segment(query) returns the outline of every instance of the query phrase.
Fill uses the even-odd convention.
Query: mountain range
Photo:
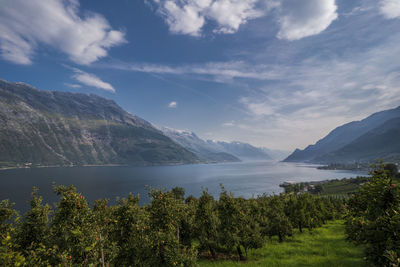
[[[296,149],[291,155],[287,157],[284,161],[289,162],[335,163],[366,162],[374,162],[378,159],[382,159],[386,161],[398,161],[400,158],[400,107],[375,113],[368,117],[360,121],[354,121],[338,127],[332,131],[326,136],[313,145],[310,145],[303,150]]]
[[[165,135],[169,137],[177,143],[190,151],[194,153],[202,160],[206,162],[237,162],[241,161],[239,158],[220,149],[211,144],[209,144],[205,141],[199,138],[195,133],[188,131],[174,129],[167,127],[162,127],[161,129]]]
[[[203,160],[209,162],[234,162],[244,160],[271,160],[272,158],[263,148],[259,148],[246,143],[234,141],[232,142],[226,142],[210,140],[204,140],[200,138],[194,133],[189,131],[173,129],[168,127],[162,127],[161,129],[164,133],[166,135],[176,142],[197,155]]]
[[[205,141],[211,146],[213,146],[217,149],[234,155],[238,157],[242,160],[272,160],[272,157],[269,155],[261,148],[256,147],[251,145],[247,143],[236,141],[229,142],[210,140]]]
[[[113,101],[96,95],[55,91],[43,91],[23,83],[11,83],[0,79],[0,166],[43,165],[47,166],[123,164],[145,165],[197,163],[201,160],[194,154],[173,141],[146,121],[125,111]]]
[[[166,127],[158,128],[145,120],[129,113],[121,108],[113,101],[96,95],[55,91],[43,91],[23,83],[12,83],[0,79],[0,167],[32,165],[37,166],[94,165],[155,165],[221,162],[235,162],[243,160],[270,160],[285,156],[285,152],[256,147],[246,143],[234,141],[228,142],[201,139],[194,132],[178,130]],[[303,150],[297,149],[283,161],[290,162],[333,163],[374,162],[379,158],[388,161],[400,161],[400,107],[378,112],[360,121],[354,121],[336,128],[316,143],[308,146]]]

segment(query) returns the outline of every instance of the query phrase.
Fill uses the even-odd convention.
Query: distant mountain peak
[[[169,127],[161,127],[160,129],[169,137],[177,143],[194,153],[200,158],[206,161],[211,162],[236,162],[241,160],[237,157],[220,149],[198,137],[195,133],[191,131],[174,129]]]

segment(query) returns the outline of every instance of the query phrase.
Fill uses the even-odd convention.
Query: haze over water
[[[13,169],[0,171],[0,199],[8,199],[16,203],[15,208],[24,212],[29,206],[28,202],[33,185],[39,188],[39,194],[43,196],[44,202],[53,203],[59,199],[53,192],[52,187],[53,182],[59,185],[74,185],[92,204],[95,199],[109,198],[111,203],[115,203],[115,197],[126,197],[129,193],[140,194],[142,204],[149,202],[146,187],[171,189],[176,186],[184,187],[187,196],[192,195],[197,197],[201,195],[202,189],[207,187],[209,192],[216,198],[220,192],[220,184],[223,184],[226,189],[233,192],[235,196],[242,196],[248,198],[265,193],[270,194],[279,194],[283,190],[278,186],[285,181],[316,181],[348,177],[355,177],[366,173],[343,171],[317,170],[315,165],[311,165],[275,162],[257,161],[259,162],[248,162],[217,164],[207,164],[172,166],[133,167],[84,167],[62,168]]]

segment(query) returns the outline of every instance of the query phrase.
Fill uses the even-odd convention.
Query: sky
[[[400,0],[157,0],[121,0],[117,1],[99,0],[0,0],[0,78],[14,82],[24,82],[41,89],[97,94],[115,101],[126,110],[157,125],[193,131],[202,138],[227,141],[240,141],[273,149],[293,150],[314,143],[338,126],[354,120],[359,120],[375,112],[400,106]]]

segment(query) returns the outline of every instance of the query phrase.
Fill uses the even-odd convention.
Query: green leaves
[[[331,214],[339,211],[340,207],[335,200],[321,198],[309,195],[300,195],[262,196],[250,199],[238,198],[223,188],[218,201],[205,190],[199,199],[192,196],[185,199],[183,188],[175,188],[170,191],[149,189],[150,203],[144,206],[139,206],[139,196],[130,195],[126,198],[118,199],[116,205],[110,206],[107,199],[95,201],[92,208],[86,200],[73,186],[55,186],[54,191],[60,198],[53,211],[48,204],[43,204],[35,188],[32,194],[31,209],[19,220],[9,201],[0,201],[0,227],[1,231],[0,256],[0,265],[31,266],[96,266],[109,264],[113,266],[195,266],[198,254],[216,257],[223,254],[230,258],[235,253],[240,260],[246,259],[248,250],[262,247],[267,241],[267,237],[276,236],[282,240],[291,235],[294,227],[301,223],[302,227],[311,229],[331,218]],[[385,199],[391,200],[397,194],[391,186],[392,194],[386,194]],[[388,248],[387,257],[393,257],[393,246]],[[398,215],[394,209],[393,214]]]
[[[377,265],[382,266],[397,266],[400,261],[400,218],[399,214],[400,210],[400,186],[392,179],[398,170],[391,165],[388,165],[390,170],[386,170],[384,165],[379,165],[371,172],[372,176],[368,182],[349,200],[346,228],[346,232],[349,238],[359,244],[364,244],[366,248],[366,255],[368,260]]]

